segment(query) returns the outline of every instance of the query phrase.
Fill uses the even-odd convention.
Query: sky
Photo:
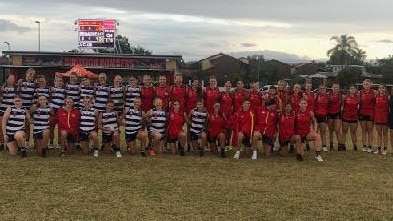
[[[209,0],[188,1],[184,0],[123,0],[119,1],[87,0],[17,0],[11,1],[0,0],[0,51],[8,50],[8,45],[2,42],[9,42],[12,51],[38,51],[38,24],[34,21],[40,21],[41,51],[69,51],[78,47],[75,21],[79,19],[114,19],[118,20],[117,34],[127,37],[132,46],[140,46],[158,55],[182,55],[185,61],[193,61],[202,59],[214,54],[223,53],[231,55],[247,52],[258,54],[264,51],[280,52],[307,60],[328,59],[326,52],[335,46],[334,41],[330,41],[331,37],[346,34],[354,37],[362,50],[366,51],[368,59],[384,58],[393,55],[393,12],[393,1],[383,0],[332,0],[328,1],[312,0]]]

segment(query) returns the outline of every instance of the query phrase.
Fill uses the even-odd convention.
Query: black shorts
[[[14,134],[7,134],[8,138],[7,142],[11,142],[15,141],[15,139]]]
[[[175,142],[179,140],[176,138],[169,139],[168,137],[167,142],[168,143],[175,143]]]
[[[133,133],[135,134],[126,134],[125,137],[126,142],[132,142],[136,140],[137,133]]]
[[[374,120],[374,116],[372,115],[364,115],[360,114],[359,117],[359,121],[373,121]]]
[[[343,118],[342,121],[346,123],[358,123],[358,120],[348,120]]]
[[[78,139],[79,138],[75,135],[69,134],[67,136],[67,142],[72,143],[76,143]]]
[[[113,134],[115,133],[108,133],[110,134],[104,133],[102,133],[102,142],[105,143],[111,143],[113,140]]]
[[[262,135],[262,138],[263,144],[268,145],[272,147],[274,146],[274,142],[273,139],[265,135]]]
[[[33,134],[33,138],[39,140],[43,139],[43,132],[41,131],[42,132],[35,133]]]
[[[199,133],[190,132],[190,140],[198,140],[199,139],[199,135],[204,131],[202,131]]]
[[[301,137],[301,143],[305,143],[307,141],[306,137]]]
[[[339,113],[329,113],[327,116],[328,119],[341,119],[341,112],[337,112]]]
[[[208,141],[211,142],[216,142],[217,140],[217,136],[211,136],[209,135],[208,137]]]
[[[89,140],[89,136],[91,132],[90,130],[90,132],[80,131],[79,134],[79,141],[87,141]]]
[[[327,121],[327,117],[325,114],[324,116],[320,115],[315,115],[315,116],[317,123],[326,123]]]

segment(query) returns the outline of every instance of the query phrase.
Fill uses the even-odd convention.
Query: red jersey
[[[278,113],[275,109],[273,110],[269,110],[266,108],[260,108],[257,113],[256,116],[256,122],[254,130],[256,131],[260,131],[262,134],[267,136],[273,139],[277,132],[278,117]]]
[[[292,109],[293,111],[297,112],[300,108],[300,100],[303,99],[303,95],[302,92],[298,92],[300,93],[292,93],[289,97],[289,102],[291,103]],[[285,105],[284,103],[283,105]],[[283,108],[285,108],[284,106]]]
[[[209,87],[207,87],[205,88],[204,99],[204,104],[207,111],[210,115],[213,111],[213,107],[214,103],[220,101],[221,94],[218,87],[213,88]]]
[[[311,92],[304,92],[303,96],[306,98],[307,102],[307,110],[309,111],[313,111],[314,109],[314,103],[315,97],[314,93],[310,91]]]
[[[301,138],[303,138],[307,136],[310,132],[311,118],[311,112],[306,110],[304,112],[300,110],[299,111],[296,116],[295,123],[295,134],[300,135]]]
[[[165,86],[159,86],[155,87],[155,97],[161,98],[162,100],[162,108],[166,110],[168,109],[169,105],[169,95],[170,87],[167,85],[163,85]]]
[[[329,114],[333,114],[340,113],[341,111],[341,93],[334,93],[332,92],[328,94],[329,101],[328,105],[328,109],[327,110]]]
[[[183,84],[179,85],[172,85],[170,88],[170,93],[169,97],[172,102],[176,100],[178,100],[180,105],[180,111],[185,111],[186,97],[187,90],[187,86]]]
[[[254,130],[254,120],[256,119],[254,115],[254,112],[250,110],[246,111],[241,110],[237,112],[236,111],[234,118],[236,121],[236,125],[234,129],[234,133],[242,132],[245,135],[251,137],[252,133]]]
[[[63,130],[70,134],[76,137],[79,133],[80,112],[80,111],[75,108],[73,108],[69,111],[63,108],[60,108],[56,113],[55,118],[55,122],[58,123],[58,127],[59,131]]]
[[[282,111],[284,105],[288,102],[289,98],[288,91],[286,89],[282,90],[278,90],[277,88],[277,96],[280,98],[281,102],[280,104],[279,103],[276,104],[279,104],[279,105],[277,105],[277,109],[280,111]]]
[[[386,95],[377,95],[375,98],[374,120],[374,123],[377,124],[387,124],[388,120],[388,111],[389,107],[388,96]]]
[[[362,115],[368,115],[372,116],[374,114],[375,96],[375,92],[372,88],[368,91],[367,91],[363,89],[363,90],[360,91],[360,98],[359,113]]]
[[[238,90],[234,90],[233,93],[233,105],[234,111],[237,111],[242,109],[242,105],[244,100],[247,99],[248,95],[248,92],[244,89],[239,91]],[[251,110],[251,107],[250,108]]]
[[[348,94],[344,99],[343,102],[342,118],[343,120],[352,121],[357,121],[358,119],[358,113],[359,97],[356,95],[352,96]]]
[[[153,102],[155,94],[154,91],[154,87],[150,86],[142,86],[141,89],[141,109],[145,112],[146,112],[153,108]]]
[[[168,138],[171,139],[176,139],[178,134],[178,133],[183,131],[184,120],[184,116],[183,112],[177,112],[171,111],[169,112],[168,131]]]
[[[196,107],[196,103],[199,98],[200,98],[197,90],[192,89],[194,88],[190,88],[187,90],[186,97],[186,106],[185,110],[187,114]]]
[[[320,116],[325,116],[327,115],[327,111],[329,102],[329,98],[327,94],[323,94],[319,93],[320,94],[317,94],[315,99],[314,102],[314,111],[315,115]]]
[[[291,138],[295,133],[295,116],[294,112],[288,113],[282,112],[279,119],[279,138],[280,142],[285,142],[290,140]]]
[[[209,136],[214,137],[218,136],[218,134],[223,133],[224,133],[225,125],[225,119],[223,114],[221,113],[217,114],[211,113],[213,114],[209,114],[209,125],[208,130]]]
[[[250,91],[249,96],[250,106],[250,110],[251,108],[254,112],[258,110],[258,108],[262,107],[262,93],[259,91]]]
[[[231,115],[232,115],[233,107],[233,98],[231,93],[225,92],[221,92],[221,99],[220,103],[221,107],[220,108],[221,112],[223,112],[227,117]]]

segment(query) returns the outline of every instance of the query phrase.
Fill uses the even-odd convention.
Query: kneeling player
[[[99,154],[98,149],[99,142],[98,140],[98,136],[96,128],[97,123],[96,120],[98,117],[98,110],[93,107],[92,106],[92,100],[90,96],[87,96],[83,98],[82,106],[81,111],[80,109],[81,114],[79,137],[81,144],[82,151],[85,155],[89,153],[89,141],[92,140],[93,144],[94,152],[93,156],[97,158]]]
[[[168,133],[168,138],[167,142],[169,143],[169,146],[173,155],[177,154],[176,153],[176,140],[178,143],[178,147],[180,156],[184,156],[185,154],[184,148],[186,144],[186,134],[183,130],[183,128],[185,120],[184,112],[180,110],[180,101],[176,100],[172,102],[172,107],[170,113],[169,111]]]
[[[118,124],[118,118],[117,113],[113,110],[114,106],[114,104],[113,100],[108,100],[106,104],[106,106],[105,111],[99,114],[98,122],[98,126],[102,131],[102,140],[104,148],[104,153],[106,154],[110,154],[111,152],[111,147],[115,151],[116,157],[120,158],[121,157],[122,157],[120,150],[120,134]]]
[[[292,110],[292,106],[289,102],[288,104],[286,104],[284,112],[280,114],[279,121],[279,131],[280,151],[280,155],[285,156],[289,155],[288,154],[288,145],[291,144],[295,144],[296,148],[297,157],[297,160],[301,161],[303,160],[304,152],[302,148],[301,147],[301,140],[299,135],[295,135],[295,114]]]

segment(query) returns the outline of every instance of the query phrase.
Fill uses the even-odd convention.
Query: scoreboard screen
[[[79,48],[115,48],[116,26],[117,22],[113,19],[106,20],[100,19],[79,19],[77,24],[78,26],[78,40]]]

